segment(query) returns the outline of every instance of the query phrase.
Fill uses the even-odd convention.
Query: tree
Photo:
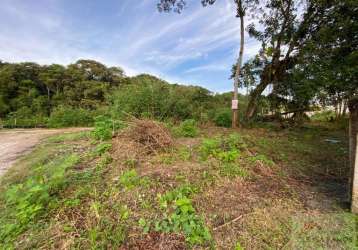
[[[332,106],[336,107],[337,118],[343,114],[347,108],[347,102],[352,96],[357,95],[358,83],[357,81],[358,77],[358,55],[357,51],[358,45],[358,38],[355,34],[358,29],[356,12],[358,5],[356,1],[331,1],[327,2],[321,1],[312,3],[311,8],[316,13],[314,18],[307,25],[307,33],[300,41],[299,45],[292,56],[291,65],[286,68],[279,80],[275,85],[271,94],[278,102],[276,106],[280,107],[284,106],[286,109],[295,111],[293,116],[300,116],[305,110],[309,110],[312,105],[317,104],[324,106]],[[260,71],[251,71],[253,74],[262,72],[265,66],[264,60],[260,67]]]
[[[240,49],[239,56],[237,60],[237,64],[240,67],[236,67],[234,75],[234,88],[232,102],[232,127],[236,128],[238,124],[238,89],[240,77],[240,72],[243,59],[244,47],[244,28],[245,30],[244,19],[245,13],[247,9],[250,5],[258,2],[259,1],[241,0],[234,0],[237,7],[236,13],[236,17],[240,18]],[[165,11],[163,12],[168,12],[173,11],[179,13],[183,10],[187,2],[183,0],[161,0],[158,4],[158,8],[160,12]],[[217,0],[201,0],[202,5],[205,6],[214,4]]]

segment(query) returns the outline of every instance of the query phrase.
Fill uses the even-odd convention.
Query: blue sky
[[[232,80],[229,80],[231,66],[235,61],[238,54],[239,40],[239,22],[235,15],[234,0],[218,0],[214,6],[202,8],[199,0],[189,0],[186,10],[180,15],[173,13],[158,13],[156,6],[157,0],[108,0],[104,1],[88,0],[1,0],[0,11],[0,60],[12,62],[33,61],[43,64],[57,63],[66,65],[80,59],[92,59],[97,60],[109,66],[119,66],[123,68],[127,75],[135,75],[141,73],[149,73],[160,77],[170,82],[203,86],[215,92],[228,91],[232,89]],[[257,42],[246,35],[245,59],[254,55],[260,46]]]

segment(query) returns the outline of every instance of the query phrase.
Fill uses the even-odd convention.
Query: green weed
[[[123,173],[120,177],[119,179],[119,183],[126,189],[129,190],[134,188],[137,186],[148,186],[149,184],[149,180],[145,178],[141,178],[137,173],[135,169],[131,169],[133,170],[128,170]]]
[[[107,152],[112,148],[112,144],[110,143],[103,142],[103,143],[98,144],[95,148],[93,152],[94,152],[94,156],[100,156],[106,152]]]
[[[48,210],[57,206],[56,194],[66,186],[66,170],[75,165],[79,160],[79,156],[72,154],[61,158],[42,166],[38,166],[34,171],[36,174],[28,178],[25,182],[11,185],[5,193],[6,211],[9,213],[0,219],[0,241],[4,242],[8,242],[26,229],[31,222],[38,218],[38,216]]]
[[[268,166],[273,166],[275,164],[272,160],[268,159],[265,155],[261,154],[257,154],[259,155],[252,156],[248,158],[249,161],[253,163],[260,162],[265,165]]]
[[[58,143],[68,141],[77,141],[83,139],[88,139],[90,134],[91,133],[87,131],[83,131],[81,132],[71,133],[67,133],[59,135],[49,137],[47,140],[47,142],[52,143]]]
[[[174,129],[174,133],[178,136],[185,137],[195,137],[198,135],[199,131],[198,126],[197,128],[197,123],[196,121],[192,119],[188,119],[188,120],[183,121],[178,127]]]
[[[186,147],[188,146],[184,146],[179,148],[178,149],[177,153],[180,160],[184,161],[188,161],[192,159],[193,153],[191,149],[192,148]]]
[[[170,191],[169,191],[163,195],[158,195],[160,207],[166,211],[163,219],[154,222],[154,230],[161,232],[173,232],[178,233],[182,232],[186,237],[186,241],[191,245],[201,245],[211,240],[211,235],[202,218],[197,215],[190,199],[190,195],[194,193],[196,189],[189,185],[185,185]],[[143,230],[148,232],[152,223],[142,220],[138,222],[143,228]]]
[[[104,116],[99,116],[95,118],[95,128],[92,130],[91,135],[97,140],[106,140],[111,139],[114,133],[114,132],[123,127],[123,125],[120,121],[116,121],[108,117]]]
[[[249,176],[249,175],[248,171],[238,165],[234,163],[225,163],[220,166],[220,174],[221,176],[225,176],[230,178],[234,178],[238,176],[245,178]]]

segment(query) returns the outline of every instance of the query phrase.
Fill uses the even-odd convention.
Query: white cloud
[[[217,1],[214,6],[202,8],[198,2],[192,2],[182,14],[159,14],[156,9],[156,1],[150,0],[144,0],[138,5],[133,4],[133,0],[120,0],[113,12],[113,20],[109,23],[105,23],[106,16],[99,18],[100,22],[94,27],[95,22],[88,24],[90,20],[81,20],[84,16],[76,16],[68,14],[64,1],[52,0],[40,0],[31,3],[27,1],[15,0],[2,0],[0,11],[0,59],[11,62],[26,61],[34,61],[44,64],[55,63],[68,64],[80,58],[86,58],[98,60],[108,65],[117,65],[123,67],[129,76],[143,72],[152,73],[171,81],[199,83],[192,74],[208,71],[223,74],[222,79],[228,87],[232,85],[227,79],[232,65],[236,59],[239,43],[239,22],[235,15],[235,7],[232,0]],[[245,58],[254,55],[258,49],[258,44],[246,36]],[[203,83],[208,84],[211,79],[206,79]]]

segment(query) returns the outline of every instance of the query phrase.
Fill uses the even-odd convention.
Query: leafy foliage
[[[82,126],[87,126],[92,124],[93,122],[93,113],[88,110],[81,108],[74,108],[67,106],[61,106],[63,105],[56,107],[51,114],[48,120],[47,125],[50,127],[55,127],[53,128],[61,127]]]
[[[232,113],[231,109],[227,108],[226,108],[218,111],[214,118],[214,122],[217,126],[226,127],[231,127],[232,119]]]
[[[193,119],[189,119],[184,121],[173,131],[179,136],[188,137],[194,137],[198,135],[199,131],[197,126],[197,122]]]
[[[79,161],[79,157],[74,154],[73,155],[69,155],[43,166],[39,166],[34,170],[38,174],[29,178],[23,183],[15,184],[9,187],[5,195],[6,205],[12,207],[10,214],[1,219],[0,241],[7,243],[7,242],[27,228],[27,226],[41,214],[45,211],[55,207],[57,202],[55,194],[61,190],[66,184],[66,170],[74,165]]]
[[[115,128],[113,127],[115,126],[113,120],[107,117],[103,116],[97,116],[95,120],[95,127],[92,132],[92,135],[95,139],[100,140],[106,140],[111,139]]]
[[[187,185],[185,185],[178,188],[168,192],[163,195],[159,195],[159,201],[161,208],[168,210],[173,210],[173,212],[165,217],[161,220],[155,222],[154,229],[157,231],[169,233],[167,232],[182,232],[185,234],[187,242],[192,245],[200,245],[205,243],[211,240],[211,236],[209,230],[205,226],[203,221],[197,214],[196,216],[195,210],[189,197],[195,190]]]

